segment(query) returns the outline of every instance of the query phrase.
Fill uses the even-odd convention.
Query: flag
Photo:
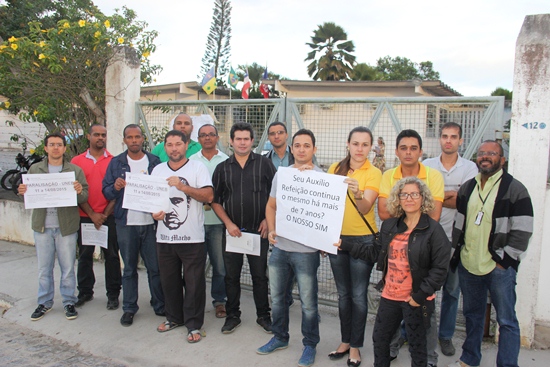
[[[208,95],[210,94],[216,89],[217,85],[215,76],[214,65],[206,74],[203,78],[202,82],[201,83],[203,89]]]
[[[259,89],[264,98],[269,98],[269,88],[267,84],[265,84],[262,82]],[[268,75],[267,66],[266,69],[265,69],[262,77],[262,81],[268,79]]]
[[[231,67],[228,79],[228,84],[235,90],[239,80],[233,68]]]
[[[244,84],[242,90],[242,98],[244,99],[248,99],[249,97],[249,89],[251,85],[251,83],[249,77],[248,70],[246,70],[244,78]]]

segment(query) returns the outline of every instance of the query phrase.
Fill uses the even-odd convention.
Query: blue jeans
[[[471,274],[460,263],[458,269],[460,285],[463,296],[463,312],[466,319],[466,338],[462,347],[461,361],[471,366],[479,366],[481,361],[481,347],[487,299],[487,291],[490,292],[492,303],[495,307],[499,329],[499,338],[497,358],[497,367],[517,367],[520,347],[520,331],[515,311],[516,295],[515,289],[517,272],[513,268],[503,269],[497,267],[487,275],[479,276]]]
[[[339,250],[337,255],[330,254],[329,257],[335,281],[338,294],[338,304],[341,333],[341,343],[350,343],[350,347],[359,348],[363,346],[368,308],[368,287],[370,283],[370,277],[374,264],[360,259],[355,259],[350,256],[348,252]],[[370,244],[373,239],[373,235],[363,236],[347,236],[341,235],[342,243],[359,243],[363,245]]]
[[[460,295],[460,291],[458,270],[453,271],[449,269],[445,283],[443,287],[441,306],[441,310],[439,330],[439,339],[451,340],[454,334],[456,324],[456,320]]]
[[[212,269],[212,274],[211,297],[212,297],[214,306],[225,305],[227,298],[225,288],[225,267],[223,257],[223,252],[222,239],[225,234],[223,224],[219,224],[215,225],[205,225],[205,242],[208,255]]]
[[[120,251],[124,264],[124,269],[122,275],[123,301],[123,312],[137,313],[139,307],[137,303],[138,299],[138,274],[137,270],[140,253],[145,264],[147,271],[149,287],[152,299],[151,303],[154,309],[155,313],[164,313],[164,298],[162,290],[157,256],[156,245],[155,225],[128,226],[117,224],[117,234]]]
[[[298,285],[299,294],[302,306],[302,320],[301,329],[303,337],[302,342],[304,346],[316,347],[320,340],[318,314],[318,290],[317,271],[320,264],[319,252],[306,253],[290,252],[274,247],[269,260],[269,279],[271,291],[273,324],[272,329],[275,337],[282,341],[289,342],[289,312],[288,285],[294,274]]]
[[[77,232],[71,234],[66,236],[62,236],[59,228],[46,228],[44,233],[34,232],[35,245],[37,256],[39,274],[38,303],[50,308],[54,305],[54,271],[56,253],[61,273],[60,290],[64,306],[71,304],[75,304],[78,300],[75,294],[76,290],[75,263],[76,260]]]

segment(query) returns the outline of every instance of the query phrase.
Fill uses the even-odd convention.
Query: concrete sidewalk
[[[14,334],[13,328],[17,327],[21,332],[18,338],[35,338],[39,335],[55,338],[61,342],[55,348],[61,358],[63,346],[70,351],[64,363],[50,364],[66,366],[91,365],[113,366],[117,365],[142,366],[296,366],[302,350],[300,328],[301,314],[299,301],[291,310],[291,344],[288,349],[261,356],[254,351],[272,337],[255,324],[255,310],[251,292],[243,291],[241,302],[243,323],[233,334],[225,335],[220,332],[224,320],[216,318],[208,296],[204,329],[208,335],[198,344],[186,343],[186,328],[182,327],[163,334],[157,332],[156,327],[165,319],[155,315],[149,304],[149,294],[145,270],[140,271],[139,310],[131,327],[122,327],[119,322],[123,310],[107,311],[103,274],[103,264],[95,263],[96,284],[95,299],[78,309],[79,317],[72,322],[65,319],[59,294],[59,271],[57,265],[55,270],[56,286],[55,306],[42,320],[32,322],[29,317],[36,307],[37,273],[36,255],[33,247],[8,242],[0,241],[0,302],[8,303],[12,306],[4,313],[0,328],[10,328],[9,335]],[[316,366],[346,366],[346,360],[330,361],[326,355],[338,346],[340,338],[338,317],[335,308],[321,307],[321,341],[317,348]],[[550,351],[521,350],[520,366],[546,367],[550,365]],[[365,346],[362,350],[364,366],[372,366],[372,315],[367,324]],[[495,367],[496,345],[484,344],[482,367]],[[12,365],[30,365],[29,359],[21,359],[20,363],[5,358],[7,350],[16,346],[11,341],[0,344],[0,361]],[[392,367],[403,367],[411,365],[406,348],[402,348],[400,356],[392,363]],[[35,365],[44,365],[43,355],[32,346],[26,351],[35,357]],[[459,357],[446,357],[440,354],[439,367],[446,366]],[[25,354],[25,349],[18,344],[18,353]],[[82,359],[75,358],[75,349],[81,355]],[[464,338],[459,332],[456,338]]]

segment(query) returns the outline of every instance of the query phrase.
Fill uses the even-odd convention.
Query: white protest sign
[[[63,173],[35,174],[26,174],[22,175],[22,182],[27,186],[27,190],[24,196],[25,209],[47,208],[68,207],[77,206],[77,195],[74,188],[75,172],[65,172]]]
[[[162,211],[168,212],[170,206],[169,187],[166,178],[141,174],[134,174],[127,172],[125,176],[126,182],[123,199],[122,208],[151,213],[156,213]]]
[[[279,167],[277,174],[277,196],[276,229],[277,235],[314,248],[333,254],[337,254],[337,247],[333,246],[339,239],[341,231],[348,185],[344,183],[344,177],[311,170],[300,171],[294,168],[286,167]]]

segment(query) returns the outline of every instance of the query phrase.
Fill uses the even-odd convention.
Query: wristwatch
[[[362,200],[364,197],[364,191],[359,190],[360,196],[360,197],[355,196],[355,199],[358,200]]]

